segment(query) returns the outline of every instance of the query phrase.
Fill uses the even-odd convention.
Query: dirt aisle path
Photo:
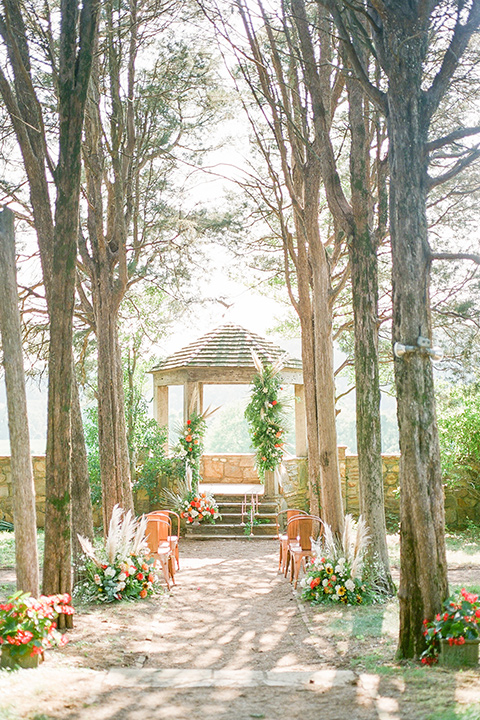
[[[47,660],[39,669],[0,673],[0,720],[213,720],[249,720],[254,717],[269,720],[335,720],[346,715],[349,720],[421,720],[430,716],[419,708],[419,687],[408,688],[399,678],[352,672],[344,656],[342,663],[336,644],[323,636],[319,625],[317,639],[308,631],[305,608],[295,599],[290,583],[278,573],[278,544],[274,541],[248,541],[182,541],[177,586],[163,596],[141,602],[79,608],[67,647],[47,653]]]
[[[181,548],[181,568],[176,577],[177,584],[170,594],[142,603],[95,607],[78,614],[69,644],[61,651],[50,652],[44,665],[35,671],[21,671],[10,675],[8,684],[4,672],[0,678],[1,704],[7,717],[80,720],[138,720],[148,718],[187,720],[239,720],[265,717],[271,720],[310,720],[338,718],[338,702],[354,703],[358,691],[353,673],[328,669],[321,663],[289,584],[278,572],[277,542],[271,541],[246,541],[183,542]],[[372,716],[360,708],[354,717],[361,719]]]

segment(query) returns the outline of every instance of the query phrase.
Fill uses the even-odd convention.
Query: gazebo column
[[[184,424],[192,412],[196,412],[200,415],[203,411],[203,383],[186,381],[184,385]]]
[[[296,457],[306,457],[308,448],[307,443],[306,421],[305,398],[305,388],[303,384],[294,386],[295,404],[295,421],[296,453]]]
[[[168,386],[156,386],[153,398],[153,415],[160,427],[166,427],[166,437],[165,450],[168,454],[169,438],[169,430],[168,426],[169,414],[169,390]]]

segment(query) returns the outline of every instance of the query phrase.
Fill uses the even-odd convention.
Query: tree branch
[[[387,107],[386,94],[381,91],[371,83],[351,40],[350,35],[343,21],[342,15],[338,7],[336,0],[319,0],[330,12],[335,21],[339,34],[340,39],[344,46],[346,54],[355,73],[356,77],[373,103],[385,114],[387,114]]]
[[[480,254],[472,253],[430,253],[430,258],[432,261],[437,260],[469,260],[476,263],[480,265]]]
[[[426,93],[428,113],[430,118],[438,107],[440,102],[446,91],[459,64],[462,56],[469,43],[471,37],[480,24],[480,0],[472,0],[472,4],[467,22],[462,25],[458,15],[453,35],[451,39],[450,44],[445,53],[442,64],[428,91]]]
[[[428,176],[428,191],[450,180],[460,173],[460,172],[473,163],[476,159],[480,157],[480,149],[476,146],[468,155],[468,156],[456,162],[454,166],[448,171],[434,178]]]
[[[445,136],[438,138],[427,143],[426,147],[426,151],[429,152],[439,149],[460,139],[480,133],[480,126],[473,126],[475,127],[463,128],[459,128]]]

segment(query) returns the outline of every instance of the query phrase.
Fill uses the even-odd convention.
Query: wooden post
[[[154,405],[153,409],[154,417],[160,427],[166,427],[166,435],[165,452],[168,453],[169,445],[169,390],[168,386],[154,386]]]
[[[193,410],[199,414],[203,413],[203,384],[198,382],[189,382],[189,381],[184,384],[184,424]]]
[[[39,574],[37,550],[35,492],[30,446],[23,361],[20,314],[18,304],[15,256],[14,213],[6,207],[0,214],[0,316],[0,328],[2,341],[7,401],[9,434],[11,451],[11,466],[13,497],[13,512],[14,522],[17,589],[30,593],[36,598],[39,593]]]

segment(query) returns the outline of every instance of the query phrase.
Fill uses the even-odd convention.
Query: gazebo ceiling
[[[302,364],[300,360],[289,357],[285,350],[268,340],[238,325],[228,324],[217,328],[170,356],[163,362],[151,370],[157,385],[176,384],[191,381],[219,384],[240,383],[250,383],[255,371],[251,353],[252,348],[264,363],[274,364],[279,358],[286,357],[282,371],[285,381],[298,384],[302,383]]]

